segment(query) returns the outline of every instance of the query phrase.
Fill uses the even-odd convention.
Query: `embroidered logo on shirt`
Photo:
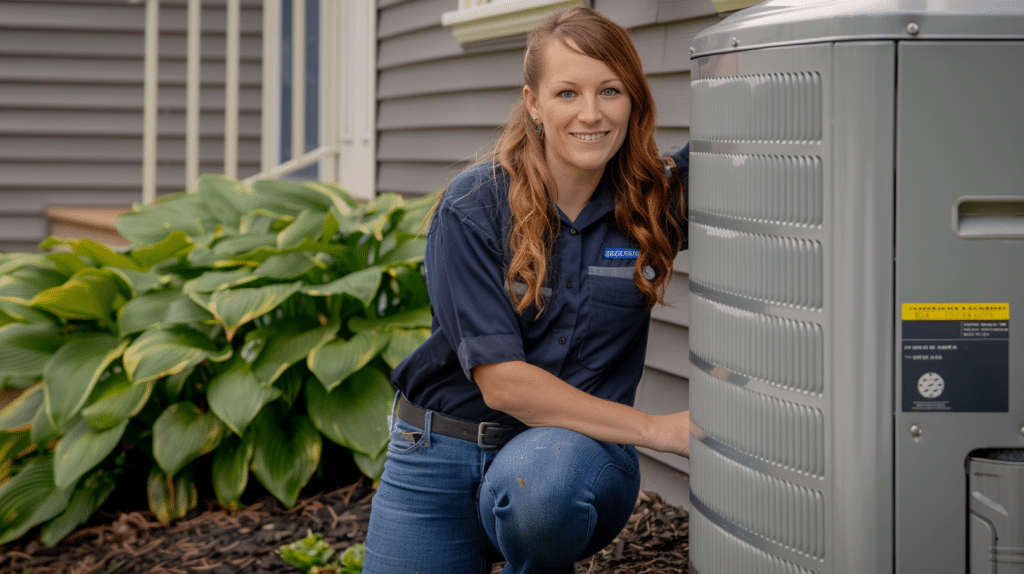
[[[620,248],[606,247],[604,250],[604,259],[636,259],[639,255],[639,250],[630,248]]]

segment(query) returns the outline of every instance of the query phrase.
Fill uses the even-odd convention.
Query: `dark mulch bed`
[[[300,499],[293,509],[284,509],[274,498],[266,497],[240,511],[229,512],[208,501],[204,509],[166,528],[148,512],[98,513],[90,525],[76,531],[52,549],[43,547],[35,540],[0,547],[0,573],[23,574],[103,574],[126,573],[168,574],[265,574],[298,572],[279,558],[276,548],[304,537],[308,530],[321,533],[332,548],[340,551],[355,543],[364,541],[373,489],[365,478],[350,486]],[[596,556],[577,563],[576,574],[672,574],[688,572],[688,523],[686,510],[663,503],[657,495],[644,492],[638,500],[636,510],[620,537]]]

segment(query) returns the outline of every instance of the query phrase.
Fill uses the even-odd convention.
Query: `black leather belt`
[[[521,426],[510,426],[489,422],[475,423],[454,418],[437,412],[433,412],[431,427],[431,431],[447,436],[477,443],[480,448],[487,449],[499,448],[507,443],[527,427]],[[421,429],[425,428],[426,410],[411,403],[402,394],[397,409],[397,416],[406,422]]]

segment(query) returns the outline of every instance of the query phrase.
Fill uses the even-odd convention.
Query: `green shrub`
[[[262,180],[249,187],[222,176],[202,176],[196,193],[171,195],[150,206],[137,206],[117,220],[117,229],[133,246],[119,253],[90,240],[49,239],[40,246],[51,253],[0,255],[0,380],[33,382],[0,416],[0,544],[19,538],[38,524],[45,544],[54,544],[89,517],[130,474],[126,460],[142,460],[149,476],[131,477],[136,484],[145,481],[150,508],[165,524],[184,515],[197,504],[197,483],[212,490],[223,507],[238,508],[251,475],[286,506],[291,506],[320,464],[324,437],[350,450],[359,470],[371,477],[380,476],[387,442],[386,416],[393,398],[389,371],[429,335],[430,311],[422,270],[424,240],[418,234],[432,198],[408,202],[389,194],[362,205],[335,185]]]

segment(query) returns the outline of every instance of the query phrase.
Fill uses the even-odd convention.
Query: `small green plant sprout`
[[[295,567],[305,574],[360,574],[362,570],[365,554],[365,544],[355,544],[344,551],[340,556],[336,556],[334,551],[323,539],[323,534],[307,531],[307,536],[303,539],[282,547],[278,549],[278,553],[285,562]]]

